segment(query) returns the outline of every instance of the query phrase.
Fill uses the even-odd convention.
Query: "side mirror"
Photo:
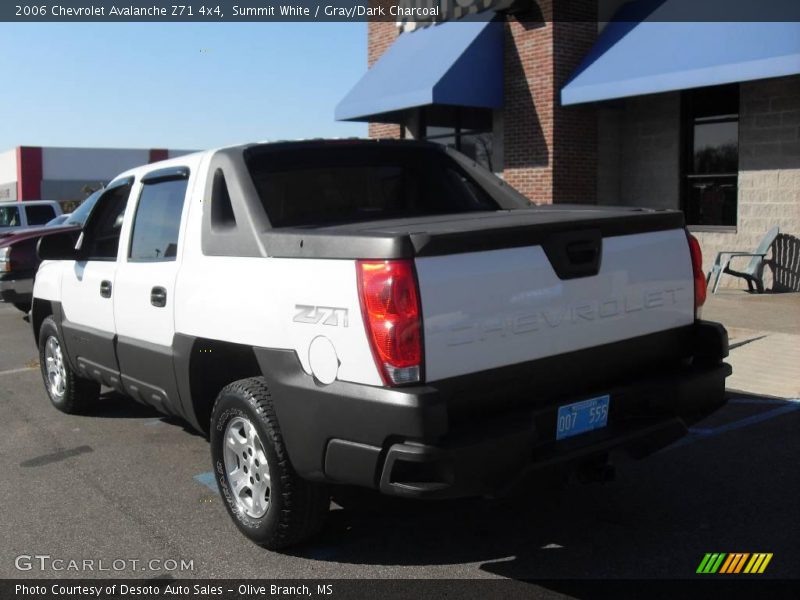
[[[62,232],[42,236],[37,243],[37,255],[40,261],[49,260],[77,260],[80,252],[75,249],[77,238],[75,232]]]

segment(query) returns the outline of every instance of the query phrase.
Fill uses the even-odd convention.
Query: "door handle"
[[[110,298],[112,291],[112,286],[111,282],[107,280],[103,280],[100,284],[100,293],[101,297],[106,298]]]
[[[167,302],[167,293],[166,289],[160,286],[152,287],[150,301],[153,306],[158,307],[165,307]]]

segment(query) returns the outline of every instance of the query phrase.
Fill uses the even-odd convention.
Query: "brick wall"
[[[553,155],[553,202],[596,203],[597,150],[597,131],[596,106],[592,104],[563,107],[560,102],[560,91],[592,48],[597,36],[597,0],[574,0],[570,2],[557,1],[554,26],[554,115],[555,119]]]
[[[557,3],[553,0],[540,0],[531,12],[507,17],[506,29],[504,77],[505,81],[505,100],[502,112],[503,139],[495,141],[503,158],[503,177],[536,203],[567,202],[594,202],[596,197],[596,122],[594,106],[564,107],[560,106],[560,90],[589,50],[596,37],[597,0],[575,0],[569,3]],[[371,22],[369,26],[368,60],[371,66],[396,39],[397,29],[393,23]],[[369,137],[400,137],[400,126],[372,123],[369,128]]]
[[[370,21],[368,24],[368,65],[370,68],[391,45],[396,40],[399,30],[394,22],[383,21]],[[399,125],[392,124],[370,123],[369,125],[368,134],[370,138],[400,138],[401,130]]]
[[[504,135],[503,146],[504,177],[521,192],[537,203],[566,202],[594,202],[596,170],[596,120],[593,106],[562,107],[560,103],[560,89],[589,50],[596,37],[596,0],[581,0],[567,4],[561,2],[555,10],[553,0],[541,0],[534,12],[508,17],[505,52],[505,102],[503,110]]]
[[[800,237],[800,76],[741,83],[740,90],[738,213],[736,233],[697,233],[703,249],[705,268],[709,269],[718,251],[723,250],[753,251],[770,228],[778,224],[783,235],[777,247],[779,258],[776,268],[778,277],[777,288],[799,290],[798,284],[800,259],[797,242]],[[723,277],[723,287],[746,287],[743,281],[729,277]],[[765,279],[769,288],[773,282],[773,271],[768,269]]]
[[[510,184],[536,203],[552,203],[553,102],[554,77],[553,68],[553,25],[550,12],[542,15],[544,21],[538,22],[536,15],[520,15],[509,19],[506,26],[505,53],[503,121],[504,126],[503,153],[503,175]]]

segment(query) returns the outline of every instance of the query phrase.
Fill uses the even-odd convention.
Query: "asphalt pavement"
[[[800,402],[734,393],[726,408],[692,428],[691,436],[643,461],[619,461],[616,481],[603,484],[572,483],[562,490],[537,492],[508,501],[473,500],[441,503],[399,503],[368,499],[357,508],[333,505],[326,528],[316,540],[282,554],[255,547],[236,530],[211,483],[209,449],[205,439],[174,419],[168,419],[121,396],[107,393],[86,416],[63,415],[51,407],[43,388],[30,327],[15,308],[0,303],[0,459],[4,468],[0,484],[0,528],[3,540],[0,556],[0,577],[124,577],[393,578],[693,578],[706,552],[774,553],[763,577],[797,577],[800,570],[800,537],[797,530],[800,487]],[[94,561],[95,571],[54,570],[57,561]],[[112,569],[113,561],[125,561],[123,570]],[[44,555],[49,559],[18,558]]]

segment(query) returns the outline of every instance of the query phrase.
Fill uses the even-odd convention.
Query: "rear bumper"
[[[612,381],[588,377],[589,388],[581,381],[560,377],[558,387],[532,384],[530,375],[541,368],[541,361],[481,375],[498,391],[487,396],[487,386],[467,386],[476,390],[474,398],[462,382],[436,382],[429,385],[389,389],[339,382],[321,387],[302,371],[293,352],[256,349],[256,355],[272,391],[276,411],[290,459],[299,474],[309,479],[375,488],[387,494],[424,498],[438,498],[502,494],[539,471],[555,468],[568,468],[613,450],[623,450],[635,457],[643,457],[685,436],[688,425],[724,405],[724,383],[731,370],[722,360],[728,353],[727,333],[719,324],[699,322],[679,335],[683,348],[680,360],[641,372],[635,369],[614,372]],[[608,425],[602,429],[556,442],[555,438],[557,407],[602,394],[610,394]],[[668,343],[666,336],[678,336],[677,332],[620,343],[635,350],[637,344]],[[563,361],[580,361],[619,350],[603,346],[578,356],[565,355]],[[476,411],[475,405],[503,410]],[[512,403],[508,390],[516,386]]]
[[[4,301],[10,303],[31,303],[34,278],[34,273],[19,273],[11,272],[0,274],[0,297]]]
[[[555,440],[557,406],[516,414],[504,424],[490,424],[472,432],[454,436],[440,444],[422,444],[414,442],[399,442],[389,446],[380,476],[379,487],[383,493],[414,497],[452,497],[478,495],[502,495],[538,472],[556,468],[573,468],[594,457],[619,449],[636,458],[642,458],[685,436],[689,423],[720,408],[724,403],[724,379],[732,371],[726,363],[711,367],[691,368],[659,378],[646,378],[607,391],[611,398],[609,422],[607,427],[560,441]]]

